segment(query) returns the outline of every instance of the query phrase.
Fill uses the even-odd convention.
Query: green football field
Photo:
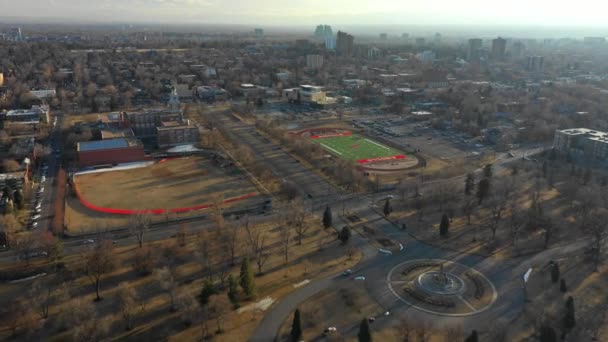
[[[312,140],[324,147],[328,151],[335,155],[347,160],[357,161],[369,159],[402,155],[402,152],[355,134],[348,136],[329,137]]]

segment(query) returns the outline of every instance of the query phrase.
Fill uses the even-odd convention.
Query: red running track
[[[190,207],[167,209],[154,209],[134,210],[114,208],[109,208],[96,206],[87,201],[80,193],[75,183],[73,187],[77,197],[82,204],[89,209],[95,211],[110,214],[127,215],[150,214],[157,215],[169,213],[182,213],[199,210],[206,209],[212,206],[212,204],[206,204]],[[257,196],[260,193],[255,192],[227,199],[222,202],[226,204],[237,202]]]
[[[362,164],[372,163],[375,162],[393,160],[401,160],[406,159],[406,156],[402,154],[398,155],[385,157],[380,157],[367,159],[363,159],[357,160],[357,163]]]
[[[348,136],[352,136],[352,132],[348,131],[341,133],[324,134],[312,135],[309,137],[312,139],[319,139],[333,137]]]

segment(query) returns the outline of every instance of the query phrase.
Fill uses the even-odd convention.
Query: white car
[[[43,193],[45,189],[44,187],[40,187],[38,190],[39,193]]]
[[[39,214],[35,214],[37,215],[32,216],[32,220],[34,221],[40,219],[41,215]]]
[[[87,239],[85,240],[84,240],[82,244],[86,245],[88,244],[92,244],[96,242],[92,239]]]
[[[358,276],[354,278],[354,280],[359,281],[364,281],[366,279],[365,276]]]

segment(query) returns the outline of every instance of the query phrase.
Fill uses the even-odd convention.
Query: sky
[[[480,25],[598,27],[608,26],[605,17],[608,4],[601,0],[579,0],[573,1],[557,0],[371,0],[0,0],[0,17],[60,19],[82,22],[163,23],[238,24],[263,26],[282,25],[313,25],[323,23],[338,25]]]

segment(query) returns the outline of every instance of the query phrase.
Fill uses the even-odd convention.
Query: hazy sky
[[[385,25],[389,24],[410,25],[451,25],[455,24],[482,25],[599,26],[606,26],[606,12],[608,5],[601,0],[579,0],[573,1],[557,0],[355,0],[0,0],[0,17],[76,18],[80,21],[98,22],[103,21],[140,22],[207,23],[263,25],[309,25],[323,23],[338,25]]]

